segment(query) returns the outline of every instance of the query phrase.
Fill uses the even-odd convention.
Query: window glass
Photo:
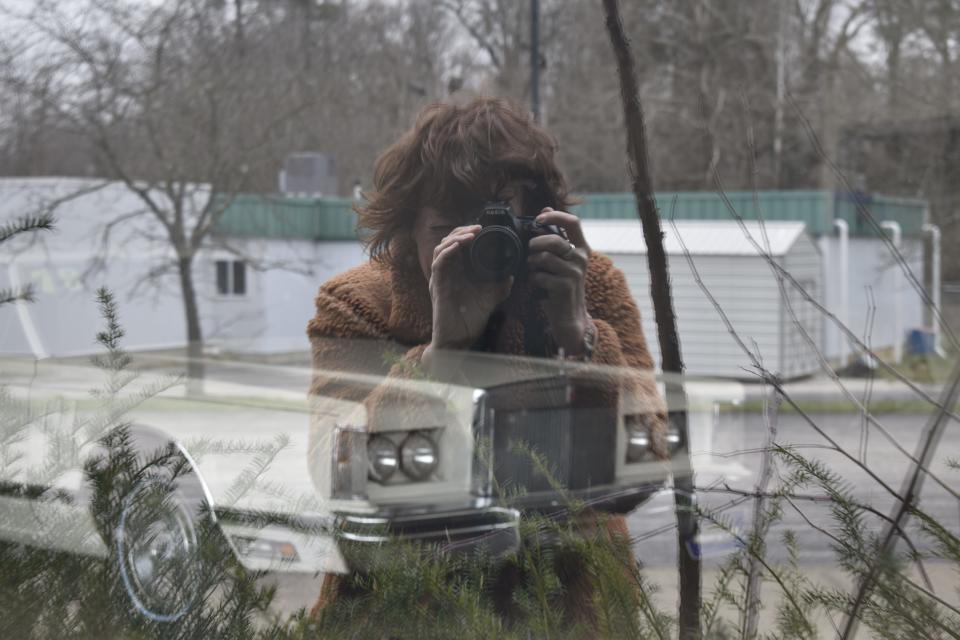
[[[960,20],[960,0],[0,0],[0,638],[271,638],[557,638],[960,639]]]
[[[216,278],[217,292],[222,295],[226,295],[230,293],[230,288],[229,284],[230,276],[230,265],[229,261],[219,260],[215,262],[216,274]]]
[[[232,292],[237,295],[246,295],[246,263],[242,261],[233,261],[233,281]]]

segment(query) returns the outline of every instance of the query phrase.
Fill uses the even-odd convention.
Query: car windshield
[[[817,0],[168,0],[0,0],[0,638],[833,638],[960,638],[960,256],[948,250],[960,236],[960,0]]]

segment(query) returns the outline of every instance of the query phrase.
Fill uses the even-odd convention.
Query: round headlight
[[[439,460],[436,445],[429,437],[421,433],[412,433],[404,441],[400,449],[402,469],[407,476],[414,480],[425,480],[436,470]]]
[[[682,440],[679,430],[672,426],[671,425],[666,434],[666,441],[668,449],[672,453],[679,448]]]
[[[399,456],[396,445],[386,437],[380,436],[375,436],[368,441],[367,449],[368,461],[368,474],[370,479],[380,483],[386,482],[396,471],[400,464]]]
[[[628,462],[640,462],[650,449],[650,440],[648,432],[642,423],[635,423],[628,427],[628,436],[626,457]]]

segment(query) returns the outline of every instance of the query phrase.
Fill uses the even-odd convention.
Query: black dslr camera
[[[542,235],[555,234],[566,239],[566,235],[562,229],[554,225],[546,225],[536,222],[535,217],[514,216],[508,202],[491,202],[485,204],[476,223],[483,227],[470,246],[465,256],[467,273],[475,281],[502,281],[510,276],[521,277],[525,274],[528,243],[531,238]]]

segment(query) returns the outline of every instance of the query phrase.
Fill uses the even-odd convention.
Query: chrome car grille
[[[574,490],[612,483],[614,478],[616,435],[615,413],[604,409],[544,408],[527,410],[495,412],[493,435],[493,477],[501,490],[516,490],[529,493],[552,490],[558,487]]]
[[[474,491],[477,495],[505,497],[526,494],[585,489],[613,483],[615,478],[617,413],[615,397],[608,388],[599,388],[581,379],[575,381],[564,376],[524,382],[485,390],[474,419],[474,429],[479,443],[477,456],[474,461]]]

